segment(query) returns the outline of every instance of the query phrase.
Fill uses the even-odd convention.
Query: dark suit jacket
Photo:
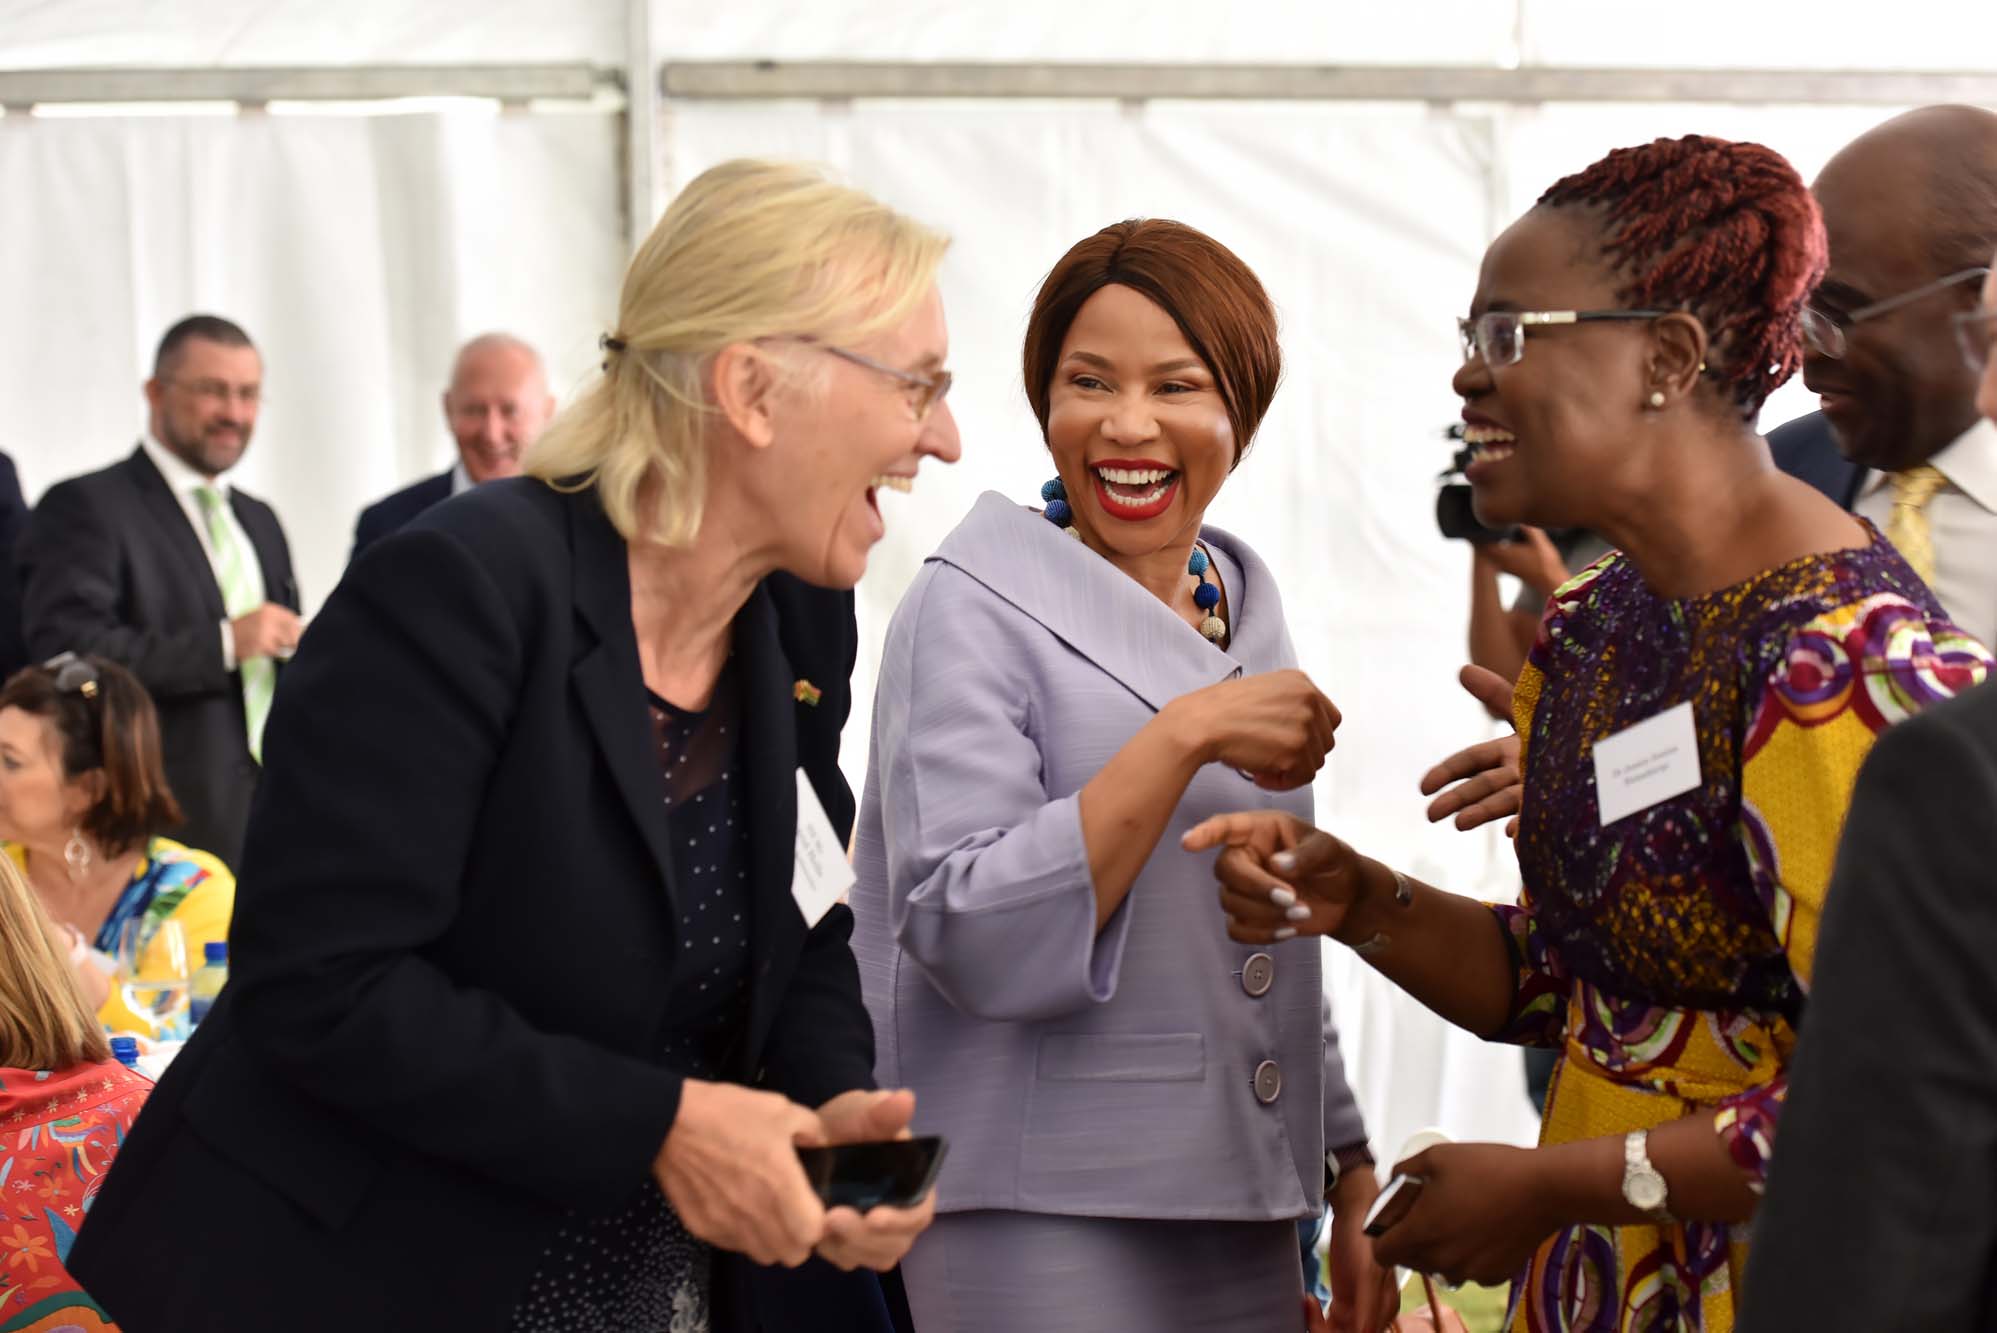
[[[1848,510],[1854,502],[1866,469],[1846,459],[1841,453],[1826,420],[1820,412],[1804,415],[1768,433],[1767,439],[1774,461],[1781,470],[1808,483]]]
[[[380,538],[400,529],[424,511],[451,496],[452,473],[447,471],[441,475],[424,479],[391,494],[364,509],[358,518],[350,561],[369,545]]]
[[[590,491],[567,495],[524,477],[483,486],[375,545],[352,567],[310,627],[274,709],[231,932],[231,984],[154,1092],[115,1163],[68,1263],[71,1272],[132,1331],[398,1328],[498,1329],[564,1215],[619,1205],[646,1177],[678,1109],[682,1078],[660,1063],[679,921],[658,769],[630,614],[626,550]],[[791,896],[797,769],[801,764],[836,823],[849,828],[853,804],[835,762],[855,646],[849,598],[774,578],[754,593],[734,622],[750,827],[750,990],[746,1034],[728,1073],[810,1105],[872,1082],[872,1040],[841,906],[808,932]],[[823,690],[816,708],[793,700],[799,677]]]
[[[224,667],[219,625],[226,619],[223,597],[199,538],[168,484],[142,448],[114,466],[57,484],[37,504],[18,549],[28,650],[38,660],[69,650],[99,654],[128,666],[148,689],[158,709],[167,777],[187,819],[177,837],[236,866],[259,770],[250,755],[240,676]],[[298,609],[298,597],[288,546],[272,508],[235,488],[231,506],[259,558],[267,600]]]
[[[1740,1323],[1742,1333],[1997,1329],[1997,899],[1997,683],[1988,683],[1890,729],[1880,738],[1861,771],[1846,821],[1822,924],[1811,991],[1764,1199],[1755,1220]]]
[[[13,459],[0,453],[0,682],[30,662],[23,629],[20,580],[14,561],[15,548],[30,516]]]

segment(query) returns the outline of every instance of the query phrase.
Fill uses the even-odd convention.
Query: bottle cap
[[[211,964],[226,963],[228,956],[228,946],[226,941],[211,941],[204,945],[204,961]]]

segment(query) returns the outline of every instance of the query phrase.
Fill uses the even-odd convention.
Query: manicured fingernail
[[[1284,926],[1274,931],[1273,935],[1276,940],[1286,940],[1295,937],[1298,933],[1294,927]]]
[[[1287,909],[1286,918],[1293,921],[1300,921],[1307,920],[1311,914],[1311,909],[1308,905],[1298,904]]]
[[[1295,858],[1291,852],[1283,851],[1273,855],[1270,860],[1271,868],[1280,873],[1288,874],[1295,870]]]
[[[1270,901],[1278,907],[1288,908],[1297,902],[1294,891],[1282,886],[1275,886],[1269,892]]]

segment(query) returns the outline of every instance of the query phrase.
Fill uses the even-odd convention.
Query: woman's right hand
[[[1186,721],[1202,762],[1225,764],[1253,778],[1259,786],[1274,790],[1288,790],[1308,785],[1335,744],[1335,731],[1342,719],[1337,707],[1300,670],[1284,669],[1221,682],[1186,695],[1172,705]]]
[[[1519,737],[1515,733],[1499,739],[1478,743],[1451,755],[1429,770],[1419,785],[1423,794],[1435,797],[1426,811],[1430,823],[1454,816],[1457,829],[1466,831],[1497,819],[1507,819],[1507,836],[1515,836],[1522,802],[1521,753]],[[1495,715],[1508,716],[1515,684],[1493,672],[1471,664],[1460,672],[1461,686]]]
[[[690,1079],[683,1082],[678,1113],[652,1169],[663,1193],[691,1234],[719,1248],[742,1253],[759,1264],[801,1265],[825,1236],[826,1212],[809,1185],[794,1148],[821,1144],[824,1136],[818,1115],[778,1094],[729,1084]]]
[[[1365,863],[1348,844],[1284,811],[1266,810],[1214,816],[1191,829],[1182,837],[1182,847],[1193,852],[1221,848],[1214,867],[1230,938],[1242,943],[1263,944],[1292,938],[1301,933],[1340,936],[1352,912],[1368,900]]]

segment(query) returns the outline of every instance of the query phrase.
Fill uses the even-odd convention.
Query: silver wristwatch
[[[1647,1153],[1648,1130],[1635,1130],[1626,1135],[1624,1142],[1625,1161],[1621,1192],[1625,1201],[1662,1226],[1673,1224],[1675,1220],[1667,1209],[1668,1188],[1664,1178],[1651,1163]]]

